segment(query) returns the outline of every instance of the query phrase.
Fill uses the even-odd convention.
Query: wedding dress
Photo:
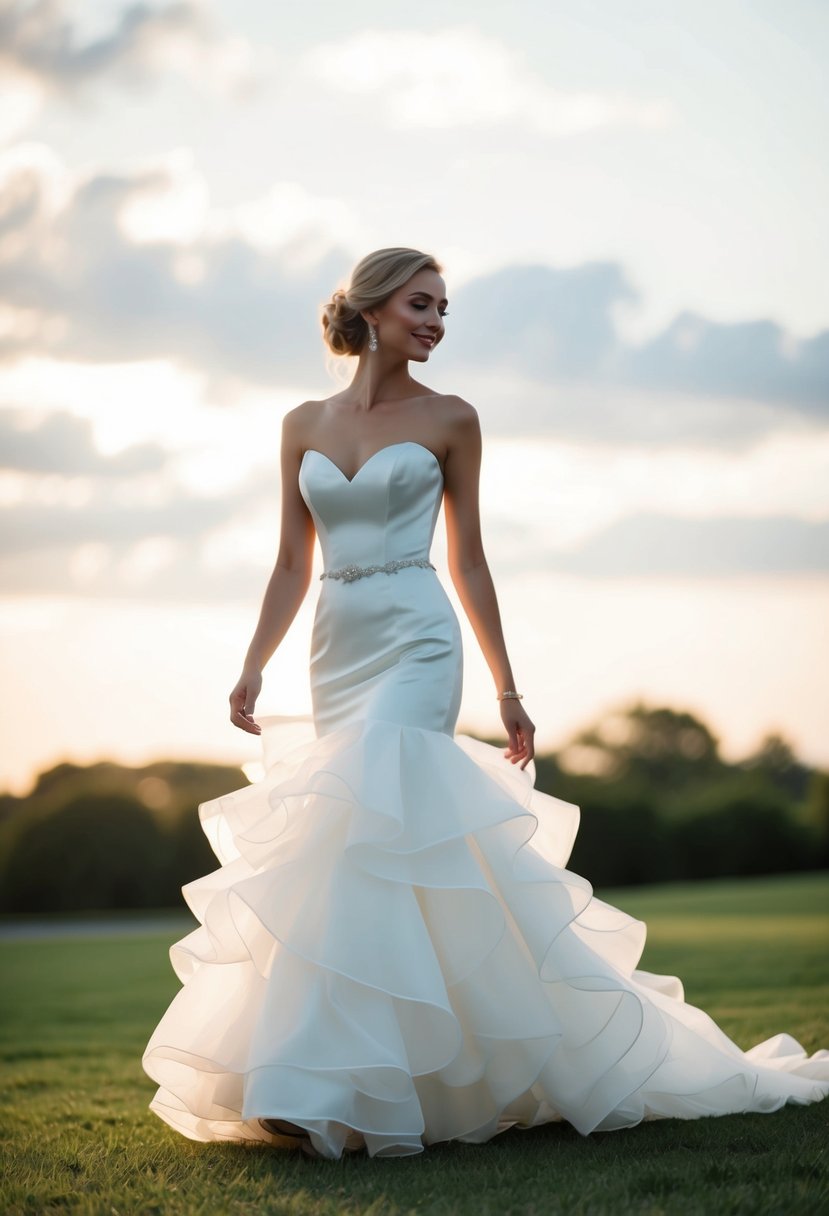
[[[311,644],[312,717],[262,717],[263,778],[199,806],[200,819],[221,866],[181,888],[200,925],[170,948],[171,964],[182,985],[145,1047],[142,1067],[159,1086],[149,1108],[186,1137],[200,1141],[276,1141],[259,1118],[286,1119],[305,1127],[318,1154],[335,1159],[356,1140],[372,1156],[411,1155],[438,1141],[485,1142],[506,1128],[566,1120],[582,1134],[624,1128],[655,1117],[693,1118],[811,1103],[829,1095],[829,1050],[808,1055],[793,1037],[781,1033],[743,1053],[703,1011],[686,1003],[680,979],[638,970],[646,925],[593,896],[590,882],[565,868],[576,835],[579,808],[534,789],[535,766],[513,766],[498,748],[453,732],[461,701],[462,651],[458,618],[428,557],[444,488],[440,461],[426,446],[407,440],[378,450],[350,481],[326,455],[312,449],[303,456],[298,483],[317,529],[324,565]]]

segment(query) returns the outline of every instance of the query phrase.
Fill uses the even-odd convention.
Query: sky
[[[0,2],[0,616],[0,788],[23,795],[41,770],[64,761],[140,764],[165,757],[255,763],[260,742],[229,724],[227,698],[238,677],[278,547],[280,419],[301,400],[327,397],[348,383],[354,367],[325,353],[318,310],[365,252],[393,244],[428,250],[442,263],[449,301],[446,336],[417,378],[476,405],[484,434],[481,519],[513,669],[542,747],[562,747],[578,731],[636,698],[700,714],[730,760],[749,756],[769,733],[781,733],[807,762],[829,767],[829,306],[826,210],[829,199],[829,8],[818,0],[532,0],[508,8],[469,3],[272,5],[265,0]],[[316,581],[265,675],[259,713],[309,713],[308,660]],[[466,679],[458,730],[502,734],[491,678],[447,576],[442,516],[431,555],[462,622]]]

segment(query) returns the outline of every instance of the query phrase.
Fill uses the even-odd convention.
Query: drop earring
[[[377,350],[378,345],[376,329],[369,323],[369,342],[368,346],[369,350],[373,352]]]

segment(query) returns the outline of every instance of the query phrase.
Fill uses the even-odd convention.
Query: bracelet
[[[515,691],[509,690],[500,694],[497,698],[498,702],[504,699],[516,699],[518,700],[523,699],[523,695]]]

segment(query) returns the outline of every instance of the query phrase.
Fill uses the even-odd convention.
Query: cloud
[[[0,592],[5,596],[78,596],[84,599],[123,599],[131,602],[213,604],[262,600],[272,567],[247,560],[209,565],[193,539],[172,541],[168,538],[151,538],[124,548],[103,542],[88,542],[75,548],[64,546],[52,550],[30,549],[0,556]]]
[[[530,68],[523,56],[500,39],[490,38],[474,26],[460,26],[433,33],[410,29],[360,31],[347,38],[314,46],[299,59],[298,72],[335,93],[370,96],[381,103],[376,112],[380,121],[396,130],[478,127],[497,128],[498,124],[533,130],[547,136],[562,137],[615,127],[664,128],[671,121],[671,106],[663,99],[643,102],[627,96],[556,90]]]
[[[0,5],[0,73],[6,77],[4,103],[15,111],[0,130],[0,134],[9,138],[29,122],[48,95],[73,96],[94,82],[111,81],[133,88],[167,70],[188,78],[193,85],[232,95],[245,95],[254,85],[251,69],[252,54],[248,42],[236,36],[224,36],[213,26],[207,6],[194,0],[182,0],[162,6],[139,2],[129,4],[120,11],[111,30],[84,40],[78,36],[77,17],[67,0],[36,0],[32,3],[2,1]]]
[[[610,446],[678,450],[687,445],[719,452],[743,452],[769,436],[807,437],[816,434],[821,420],[816,413],[737,397],[708,396],[669,389],[627,387],[588,379],[562,381],[551,373],[545,381],[539,373],[536,379],[507,371],[465,365],[447,379],[450,385],[461,384],[462,395],[477,405],[484,431],[492,436],[529,437],[542,441],[559,440],[604,448]]]
[[[274,548],[270,539],[258,546],[249,542],[249,533],[268,536],[278,522],[273,469],[269,464],[247,471],[237,489],[210,496],[195,494],[174,483],[172,457],[156,444],[135,444],[107,458],[94,448],[89,422],[57,411],[27,431],[19,426],[19,411],[0,411],[1,469],[12,471],[15,481],[6,485],[5,505],[0,506],[0,594],[122,597],[152,601],[194,601],[204,596],[217,601],[247,599],[262,593],[268,574],[267,561],[249,561],[249,553]]]
[[[0,514],[12,515],[11,521],[4,519],[0,544],[0,555],[41,550],[73,549],[82,543],[102,541],[122,549],[138,540],[158,536],[177,538],[200,537],[236,512],[245,498],[238,496],[228,496],[221,499],[201,499],[188,495],[171,496],[161,504],[133,506],[108,503],[105,510],[98,499],[79,507],[30,503]]]
[[[684,519],[657,514],[639,514],[623,518],[582,543],[576,551],[566,554],[547,554],[542,560],[547,567],[591,577],[683,576],[711,578],[759,575],[829,574],[829,520],[813,522],[781,516],[761,518],[721,517],[706,519]]]
[[[91,422],[66,412],[55,412],[35,422],[29,410],[5,408],[0,413],[0,468],[33,473],[58,473],[66,477],[89,475],[110,478],[121,478],[162,471],[170,457],[159,445],[152,443],[134,445],[115,455],[106,456],[95,448]]]
[[[124,217],[133,206],[169,187],[169,172],[155,167],[132,174],[97,174],[71,184],[42,172],[42,156],[26,163],[18,153],[0,164],[0,231],[6,238],[0,249],[0,284],[8,320],[0,331],[0,361],[16,359],[27,353],[93,361],[164,358],[191,363],[206,375],[233,376],[259,383],[303,378],[322,352],[321,329],[314,330],[313,317],[343,273],[343,260],[329,255],[297,267],[293,249],[262,250],[233,232],[214,237],[209,231],[179,246],[172,241],[136,242],[124,234]],[[325,234],[318,233],[317,250],[326,248]],[[198,274],[184,272],[197,262]]]
[[[296,188],[280,193],[281,211],[246,204],[238,216],[210,212],[208,196],[199,217],[192,209],[193,188],[184,166],[155,165],[133,173],[94,174],[73,182],[37,148],[0,160],[0,291],[6,303],[0,315],[0,363],[29,355],[90,362],[165,359],[195,368],[218,398],[227,383],[276,386],[308,383],[311,370],[325,366],[319,311],[335,285],[346,282],[352,259],[338,249],[324,219],[325,209],[308,202],[306,219]],[[726,324],[683,312],[656,337],[638,346],[621,338],[616,310],[636,304],[638,294],[620,264],[604,261],[566,267],[515,264],[452,287],[447,337],[432,359],[439,386],[473,400],[495,433],[578,437],[586,441],[745,443],[776,429],[824,425],[829,414],[829,330],[797,343],[770,318]],[[190,212],[182,228],[182,211],[165,235],[161,199],[175,199],[177,174],[183,174]],[[156,207],[151,236],[141,236],[141,207],[151,201]]]
[[[485,363],[544,380],[552,376],[570,378],[604,374],[619,348],[611,312],[618,304],[634,302],[637,298],[620,265],[608,262],[596,262],[570,268],[554,269],[540,265],[511,266],[476,279],[450,292],[450,310],[454,321],[449,358],[460,363]]]
[[[754,400],[789,403],[823,415],[829,414],[829,331],[823,331],[810,339],[795,341],[780,326],[769,320],[731,323],[714,323],[692,312],[684,312],[659,336],[641,347],[624,352],[620,374],[633,384],[643,387],[668,387],[703,395],[719,394],[739,396]]]
[[[203,539],[246,509],[261,504],[264,497],[273,498],[272,472],[266,469],[248,477],[242,489],[217,497],[199,496],[172,486],[159,486],[152,478],[145,494],[138,485],[129,500],[119,486],[93,485],[82,503],[27,501],[20,505],[0,509],[0,556],[23,552],[72,550],[85,543],[102,542],[122,551],[138,541],[158,537],[184,541]]]
[[[214,23],[206,0],[179,0],[165,5],[137,2],[122,7],[109,31],[83,37],[83,19],[100,19],[100,12],[81,12],[69,0],[0,0],[0,145],[11,145],[36,119],[49,100],[78,101],[95,85],[123,87],[132,93],[164,76],[187,81],[189,88],[219,96],[229,101],[251,99],[268,87],[272,67],[266,49],[259,51],[260,65],[256,65],[252,43],[237,35],[224,33]]]
[[[451,358],[468,365],[483,363],[542,381],[551,378],[570,386],[582,380],[594,386],[690,394],[699,398],[722,397],[783,406],[811,414],[829,416],[829,330],[797,343],[770,319],[730,324],[714,322],[692,313],[682,313],[657,337],[638,347],[622,342],[612,315],[619,304],[635,302],[637,296],[622,268],[615,263],[590,263],[575,267],[513,266],[479,278],[451,293],[452,312],[462,318],[452,336]]]

